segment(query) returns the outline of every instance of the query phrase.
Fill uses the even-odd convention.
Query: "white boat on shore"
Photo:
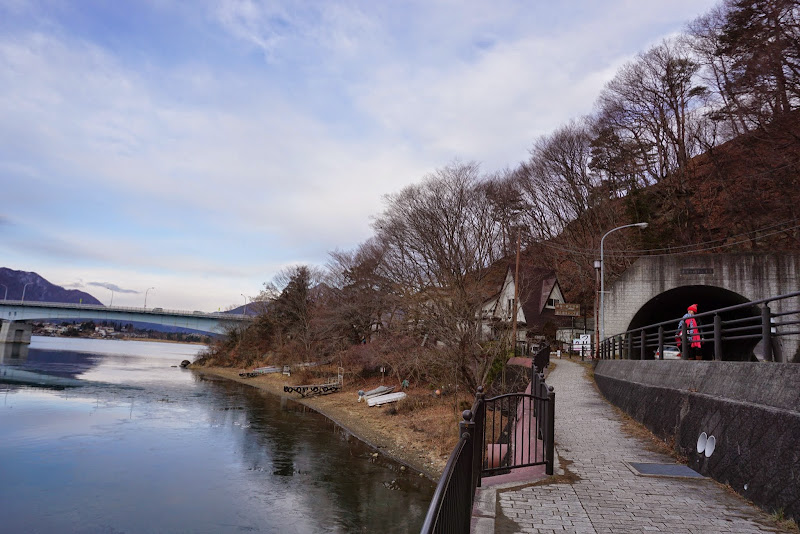
[[[364,399],[368,399],[374,397],[391,393],[395,389],[394,386],[379,386],[379,387],[365,392],[360,390],[358,393],[358,402],[360,402]]]
[[[367,399],[367,403],[369,407],[378,406],[389,403],[396,402],[402,399],[407,397],[407,394],[403,392],[398,392],[396,393],[391,393],[377,396]]]

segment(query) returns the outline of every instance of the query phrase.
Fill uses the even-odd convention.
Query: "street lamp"
[[[243,294],[239,294],[244,297],[245,303],[244,308],[243,315],[247,316],[247,305],[248,301],[246,296]]]
[[[646,228],[649,224],[645,222],[630,224],[614,228],[606,233],[601,239],[600,254],[600,279],[601,283],[600,296],[600,314],[601,318],[600,325],[601,330],[600,335],[601,340],[605,339],[604,330],[604,318],[605,320],[604,306],[604,240],[611,233],[624,228],[633,227]]]
[[[596,275],[595,290],[596,291],[594,305],[594,333],[595,343],[594,358],[598,359],[600,354],[599,349],[600,344],[599,329],[599,306],[598,302],[600,293],[600,280],[601,260],[594,260],[594,267]]]
[[[149,291],[149,290],[153,289],[152,290],[156,289],[153,287],[151,287],[146,290],[144,302],[144,308],[146,308],[147,295]]]
[[[1,285],[5,288],[5,295],[3,300],[5,301],[7,298],[8,287],[4,284],[0,284]]]
[[[25,294],[25,293],[27,286],[31,284],[30,281],[29,283],[25,283],[23,289],[21,300],[21,302],[24,302]]]

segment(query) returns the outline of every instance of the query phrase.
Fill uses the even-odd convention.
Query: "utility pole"
[[[518,284],[518,278],[520,255],[520,229],[518,228],[514,282],[514,294],[513,303],[510,311],[512,314],[512,331],[511,342],[513,354],[516,357],[516,342],[517,320]],[[507,361],[503,363],[502,372],[502,384],[503,392],[505,392],[505,376]]]
[[[516,253],[516,259],[514,283],[514,299],[512,309],[513,316],[512,317],[512,348],[514,356],[516,356],[517,330],[517,321],[518,299],[519,290],[518,289],[518,281],[520,258],[520,230],[518,227],[518,235]]]

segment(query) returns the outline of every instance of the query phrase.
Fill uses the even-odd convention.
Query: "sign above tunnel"
[[[714,274],[714,268],[680,268],[680,275],[687,275],[708,274]]]
[[[580,304],[566,303],[555,303],[555,315],[560,316],[567,316],[576,317],[580,316]]]

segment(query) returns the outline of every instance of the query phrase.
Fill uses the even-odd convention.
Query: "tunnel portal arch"
[[[751,300],[733,291],[712,285],[687,285],[668,290],[653,297],[637,310],[626,329],[631,330],[674,319],[685,314],[689,305],[698,304],[698,313],[744,304]],[[722,360],[745,361],[752,359],[753,350],[758,343],[758,339],[740,340],[735,343],[722,341]],[[760,317],[760,310],[757,304],[720,314],[723,321],[753,317]],[[704,359],[714,359],[714,348],[712,343],[706,342],[701,349]],[[673,344],[675,337],[675,328],[665,329],[665,343]],[[711,315],[699,318],[698,322],[702,325],[712,321]]]
[[[697,303],[703,311],[709,311],[724,303],[733,304],[756,302],[795,292],[800,285],[800,252],[778,252],[774,253],[746,253],[646,256],[638,259],[616,279],[607,283],[601,319],[606,337],[621,334],[633,326],[641,326],[646,321],[652,324],[661,316],[665,320],[678,319],[685,313],[688,304]],[[776,361],[800,361],[800,333],[787,332],[781,337],[773,340],[771,352]],[[771,313],[777,316],[800,309],[800,296],[768,303]],[[740,347],[730,346],[739,356],[730,352],[726,359],[741,357],[750,347],[750,340],[738,340]],[[752,352],[763,357],[764,349],[757,345]]]

